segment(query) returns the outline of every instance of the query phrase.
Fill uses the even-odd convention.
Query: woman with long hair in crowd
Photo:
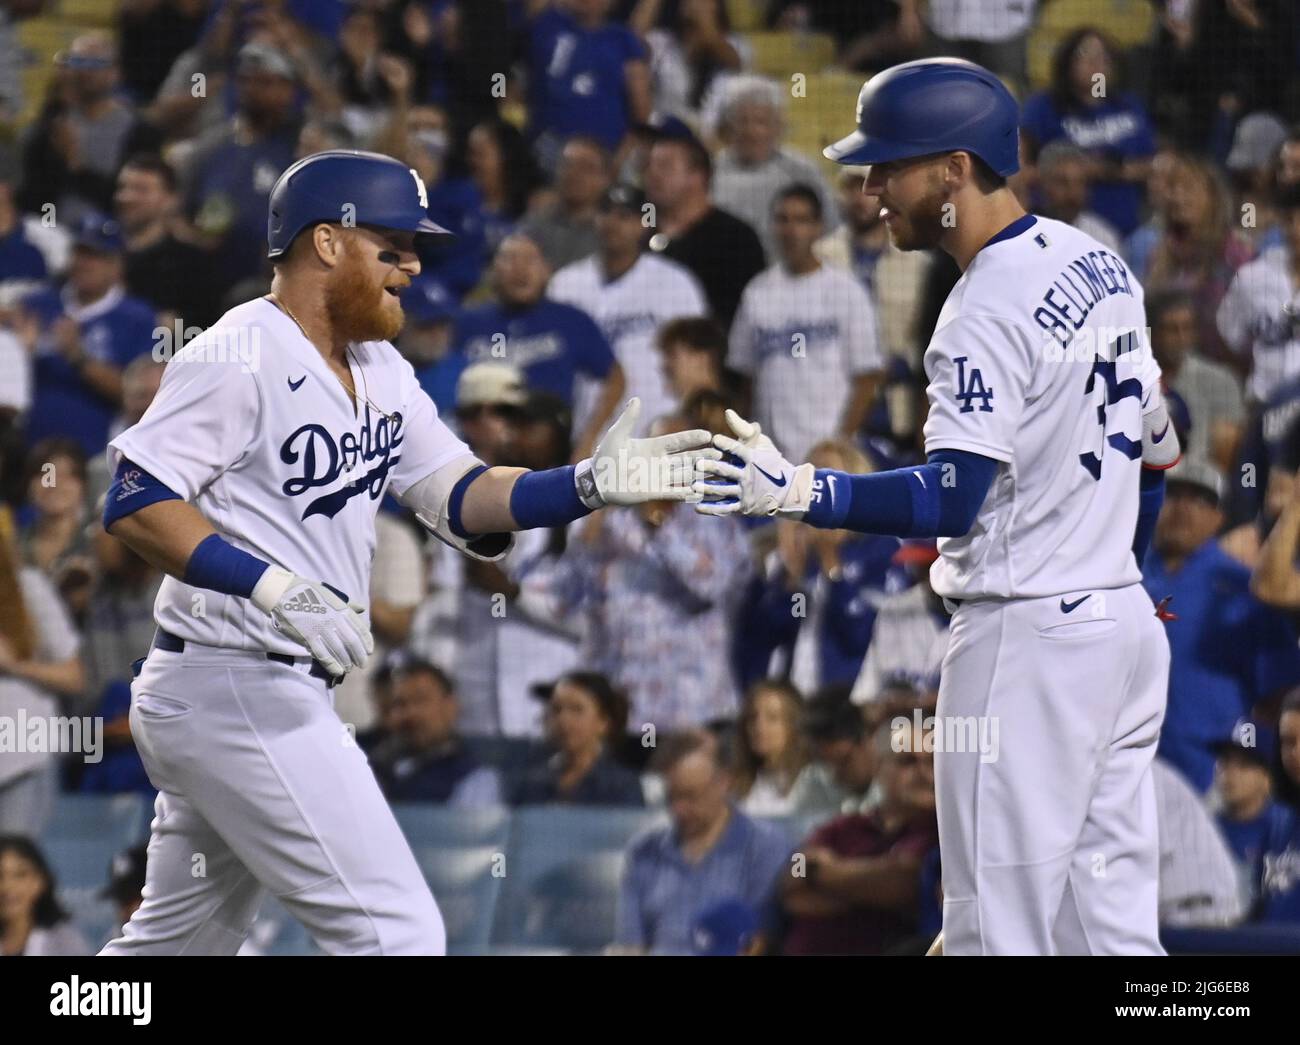
[[[15,722],[21,714],[29,722],[51,719],[59,713],[58,698],[79,696],[83,686],[83,670],[78,654],[79,638],[60,597],[48,579],[35,567],[20,565],[13,543],[0,537],[0,716]],[[58,785],[56,754],[44,751],[7,751],[0,759],[0,833],[17,832],[37,835],[52,814]]]
[[[488,258],[492,256],[503,239],[511,233],[526,211],[534,194],[541,184],[542,178],[525,139],[517,129],[503,120],[495,118],[478,123],[469,133],[466,148],[466,158],[471,176],[482,197],[481,212],[486,230]]]
[[[57,899],[55,878],[42,853],[32,841],[22,835],[0,835],[0,956],[44,956],[69,957],[89,955],[91,951],[85,940],[72,924],[70,918]]]
[[[20,515],[19,548],[22,561],[37,568],[55,585],[75,614],[83,608],[90,591],[92,554],[88,532],[86,495],[87,463],[85,454],[77,442],[69,438],[52,437],[36,444],[28,454],[25,473],[26,511]]]
[[[1190,155],[1179,156],[1170,173],[1164,228],[1151,253],[1146,271],[1137,272],[1148,294],[1158,290],[1181,290],[1191,295],[1196,303],[1199,347],[1201,354],[1240,369],[1246,363],[1224,344],[1216,323],[1216,311],[1237,269],[1253,258],[1253,249],[1248,239],[1232,222],[1232,194],[1223,176],[1210,161]]]
[[[747,693],[738,724],[734,774],[735,790],[739,806],[750,816],[779,817],[822,812],[832,816],[838,809],[840,797],[823,768],[811,759],[802,731],[803,699],[793,684],[779,679],[767,679],[755,683]]]

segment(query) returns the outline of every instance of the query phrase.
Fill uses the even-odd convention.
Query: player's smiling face
[[[902,250],[922,250],[938,247],[945,229],[943,208],[949,197],[945,186],[943,171],[949,154],[931,156],[873,164],[863,184],[863,193],[879,199],[881,206],[881,220],[885,221],[895,246]]]
[[[349,341],[391,340],[401,331],[404,315],[398,295],[421,270],[414,249],[413,233],[358,227],[347,231],[342,261],[334,268],[326,288],[325,306],[334,330]]]

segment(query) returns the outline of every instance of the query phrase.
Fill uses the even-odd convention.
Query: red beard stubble
[[[397,300],[393,299],[394,308],[389,306],[381,278],[372,275],[357,242],[350,240],[344,244],[343,260],[326,288],[324,305],[333,332],[350,342],[390,340],[397,336],[403,326],[404,316]]]

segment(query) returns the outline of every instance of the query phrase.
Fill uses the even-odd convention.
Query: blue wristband
[[[561,526],[590,514],[592,510],[580,499],[575,478],[575,466],[570,465],[541,471],[527,472],[519,476],[512,489],[510,500],[511,514],[521,529],[546,528]]]
[[[186,565],[183,581],[191,586],[248,598],[269,564],[232,545],[215,533],[205,539],[195,548]]]

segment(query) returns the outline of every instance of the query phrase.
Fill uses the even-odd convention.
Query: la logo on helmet
[[[420,206],[427,210],[428,206],[427,197],[427,191],[424,183],[418,173],[414,168],[408,168],[417,186],[419,196]]]

